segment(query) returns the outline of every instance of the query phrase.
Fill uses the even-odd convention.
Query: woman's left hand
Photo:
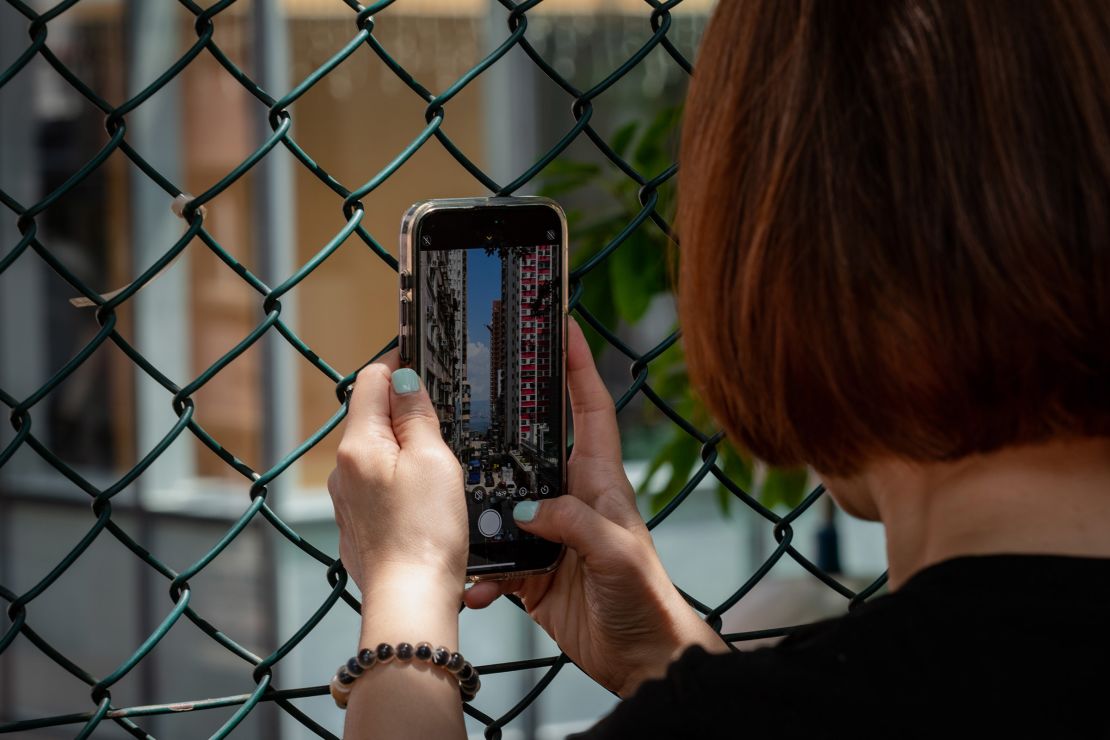
[[[461,596],[468,553],[468,530],[462,466],[441,437],[439,422],[428,395],[414,370],[400,368],[396,349],[363,369],[357,376],[350,401],[346,426],[337,453],[337,465],[327,481],[340,531],[340,554],[343,564],[364,594],[378,581],[394,579],[430,579]]]
[[[458,650],[458,609],[461,602],[468,551],[468,530],[461,465],[440,436],[439,422],[428,395],[411,369],[398,369],[398,354],[393,352],[360,371],[351,396],[346,427],[337,452],[337,466],[327,481],[340,531],[340,555],[344,565],[361,590],[364,607],[358,646],[372,647],[380,643],[423,642]],[[370,670],[353,684],[349,695],[344,737],[412,737],[465,738],[458,684],[443,670]]]

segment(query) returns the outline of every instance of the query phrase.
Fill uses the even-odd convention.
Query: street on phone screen
[[[472,542],[525,539],[531,537],[514,526],[510,510],[520,500],[542,498],[560,490],[561,366],[559,244],[531,246],[480,246],[470,249],[423,250],[423,330],[424,380],[439,417],[442,434],[463,467]]]

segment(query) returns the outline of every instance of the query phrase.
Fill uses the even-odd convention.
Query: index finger
[[[574,452],[579,457],[586,457],[619,463],[622,455],[614,401],[598,372],[584,334],[575,320],[568,318],[567,365],[568,384],[574,428]]]

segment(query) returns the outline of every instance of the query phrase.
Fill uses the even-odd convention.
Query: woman
[[[569,334],[569,379],[576,438],[569,469],[570,496],[516,506],[521,527],[568,546],[563,566],[547,577],[476,585],[463,598],[475,609],[510,591],[583,670],[627,700],[583,737],[882,736],[1110,734],[1110,719],[1101,703],[1110,670],[1110,123],[1110,3],[747,0],[720,3],[703,41],[688,101],[681,153],[679,305],[691,378],[731,438],[769,462],[813,465],[840,506],[887,529],[890,591],[847,616],[797,631],[777,647],[735,654],[679,598],[656,556],[622,467],[613,405],[574,323]],[[388,358],[359,374],[331,488],[341,532],[341,557],[373,608],[364,613],[361,644],[420,639],[455,647],[467,545],[460,469],[439,437],[435,415],[414,375]],[[446,672],[383,667],[352,683],[346,731],[350,737],[460,737],[464,728],[457,688]]]

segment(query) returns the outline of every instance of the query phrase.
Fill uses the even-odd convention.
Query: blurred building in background
[[[35,408],[35,434],[49,449],[97,485],[107,486],[152,448],[175,422],[170,396],[109,342]],[[167,376],[183,386],[246,336],[264,316],[259,295],[209,249],[196,242],[119,311],[120,332]],[[201,193],[242,161],[270,134],[265,109],[207,53],[202,53],[162,90],[127,117],[127,140],[163,174],[193,193]],[[171,609],[167,581],[104,532],[70,570],[28,608],[28,624],[92,674],[106,676],[131,654]],[[39,239],[89,285],[103,292],[125,286],[184,232],[164,192],[117,152],[78,188],[38,217]],[[335,385],[272,332],[195,394],[198,420],[222,445],[256,470],[265,470],[324,423],[336,410]],[[292,105],[293,135],[318,164],[351,190],[370,179],[412,141],[425,124],[425,103],[364,46]],[[205,226],[225,250],[274,286],[314,256],[345,224],[341,199],[281,147],[207,206]],[[192,582],[194,610],[261,656],[307,621],[330,591],[324,568],[257,520]],[[188,566],[217,541],[248,504],[249,482],[186,433],[137,481],[113,499],[113,520],[174,569]],[[0,187],[25,204],[42,198],[84,165],[107,142],[103,115],[39,57],[0,91]],[[177,2],[84,0],[49,23],[49,48],[105,99],[116,105],[149,84],[196,40],[193,17]],[[459,148],[501,183],[521,173],[574,124],[569,97],[516,49],[448,103],[444,129]],[[397,333],[396,274],[354,235],[282,301],[282,316],[320,357],[343,375],[359,367]],[[216,18],[214,40],[235,63],[273,92],[285,93],[355,36],[354,13],[340,0],[240,1]],[[69,304],[75,292],[30,250],[0,277],[0,387],[22,399],[61,366],[98,331],[93,312]],[[45,575],[90,527],[89,498],[24,445],[0,471],[0,583],[21,593]],[[433,91],[442,91],[507,36],[507,11],[494,0],[400,0],[378,16],[374,35],[412,75]],[[584,90],[635,52],[652,33],[645,4],[636,0],[549,0],[528,14],[528,38],[541,55]],[[695,494],[654,535],[674,580],[708,604],[725,599],[776,545],[753,537],[752,516],[738,510],[725,519],[712,496]],[[248,665],[183,620],[112,692],[114,706],[127,706],[246,693],[255,688]],[[394,255],[400,216],[414,200],[484,194],[481,186],[433,139],[366,199],[365,230]],[[88,687],[63,671],[21,635],[0,658],[0,721],[91,710]],[[338,438],[334,432],[275,482],[268,501],[287,523],[325,552],[337,555],[337,535],[325,486]],[[659,48],[597,100],[592,125],[602,135],[681,100],[687,77]],[[592,722],[616,701],[569,665],[504,737],[556,737]],[[555,646],[508,603],[462,617],[462,649],[476,664],[553,654]],[[323,685],[357,641],[357,615],[341,604],[274,670],[275,687]],[[738,630],[777,626],[843,606],[785,598],[801,569],[785,560],[726,620]],[[881,530],[854,522],[841,530],[841,566],[848,575],[873,576],[883,569]],[[159,737],[206,737],[235,711],[228,708],[148,718],[141,724]],[[477,705],[493,717],[509,709],[542,673],[533,671],[489,676]],[[243,738],[308,738],[308,731],[264,702],[236,731]],[[692,59],[711,2],[688,0],[675,9],[670,39]],[[25,18],[0,2],[0,70],[28,46]],[[627,336],[660,338],[672,329],[673,307],[660,304]],[[326,696],[293,702],[335,733],[343,717]],[[614,395],[628,385],[626,362],[614,355],[601,360]],[[795,546],[809,555],[819,518],[804,517],[795,525]],[[506,369],[491,363],[491,419],[505,399]],[[20,240],[12,213],[0,207],[0,254]],[[578,140],[562,156],[601,162],[592,144]],[[38,731],[36,737],[72,737],[73,725]],[[118,727],[103,723],[96,737],[123,737]],[[634,481],[643,476],[643,461],[627,461]],[[507,329],[494,323],[494,357]],[[638,420],[623,429],[630,439],[641,433]],[[0,447],[14,435],[5,424]]]

